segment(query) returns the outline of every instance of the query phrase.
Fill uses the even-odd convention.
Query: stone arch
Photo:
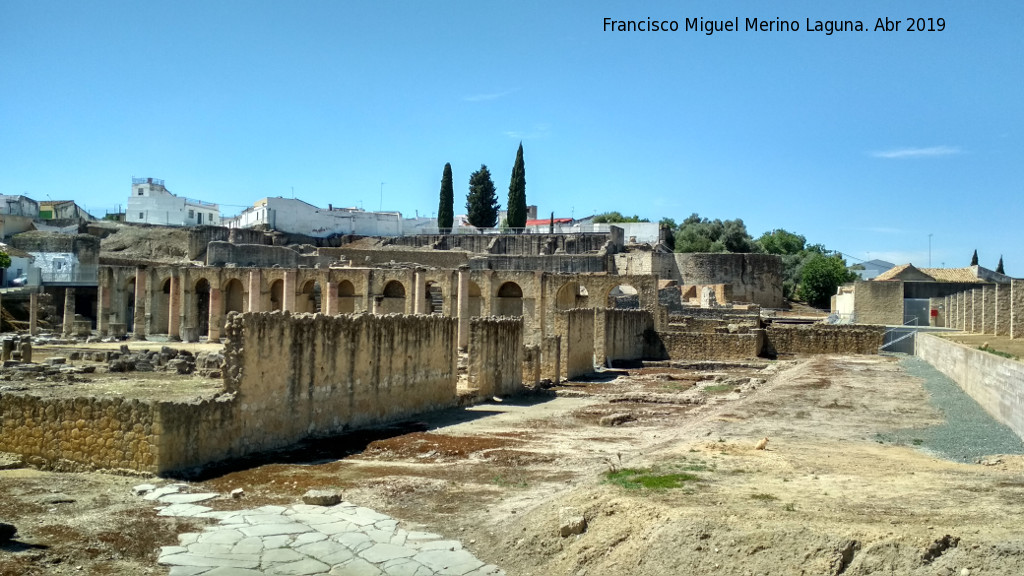
[[[344,314],[350,314],[355,312],[356,295],[354,284],[348,280],[343,280],[338,283],[338,312]]]
[[[514,282],[509,281],[502,284],[498,289],[496,298],[495,311],[496,315],[505,316],[517,317],[523,315],[523,291],[521,287]]]
[[[399,313],[405,313],[406,290],[403,284],[396,280],[391,280],[386,283],[383,289],[382,299],[379,308],[380,314]]]
[[[278,279],[271,282],[270,289],[270,304],[269,311],[278,311],[283,310],[284,290],[284,282],[282,279]]]
[[[469,317],[477,317],[482,315],[482,301],[483,303],[481,288],[473,281],[471,279],[468,283],[469,309]]]
[[[556,293],[555,304],[557,310],[567,310],[586,307],[589,299],[589,294],[587,288],[578,282],[570,281],[562,285]]]
[[[209,334],[210,305],[211,287],[210,283],[206,278],[201,278],[194,284],[195,300],[195,307],[197,315],[196,320],[197,334],[201,336]]]
[[[440,282],[427,281],[425,291],[426,304],[425,309],[427,314],[443,314],[443,310],[444,298],[442,288]]]
[[[305,313],[318,313],[322,312],[322,292],[320,283],[314,279],[309,279],[303,285],[300,293],[296,299],[296,312]]]
[[[621,284],[611,288],[608,293],[606,301],[607,308],[630,309],[637,309],[641,308],[639,292],[636,288],[628,284]]]
[[[231,312],[244,312],[246,307],[245,304],[245,291],[242,282],[238,279],[230,279],[227,283],[224,289],[224,296],[225,314]]]

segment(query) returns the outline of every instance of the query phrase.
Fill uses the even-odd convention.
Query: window
[[[139,215],[139,219],[143,219],[144,217],[144,213],[140,212]]]
[[[144,194],[144,192],[142,188],[139,188],[138,190],[138,194],[139,196],[143,196]]]
[[[203,215],[202,213],[198,213],[197,218],[197,222],[198,224],[202,224],[203,220]]]
[[[188,218],[191,219],[195,217],[194,212],[195,211],[190,209],[188,212]]]

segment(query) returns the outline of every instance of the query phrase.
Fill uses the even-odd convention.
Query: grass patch
[[[710,394],[724,394],[733,392],[736,388],[736,385],[724,384],[718,385],[711,385],[703,388],[704,392]]]
[[[497,475],[492,480],[493,483],[504,488],[523,488],[528,487],[527,482],[521,479],[517,481],[502,475]]]
[[[795,504],[791,503],[788,503],[784,505],[782,509],[785,511],[790,512],[794,512],[796,509]]]
[[[751,500],[752,499],[764,501],[771,501],[778,500],[778,497],[768,493],[755,493],[750,495]]]
[[[606,482],[631,490],[642,489],[659,490],[683,487],[685,482],[699,480],[699,477],[694,474],[686,472],[657,473],[649,469],[634,469],[628,468],[615,471],[610,471],[605,473]]]
[[[1019,360],[1019,358],[1015,355],[997,350],[990,346],[984,345],[979,347],[976,349],[983,351],[1005,358],[1010,359]]]

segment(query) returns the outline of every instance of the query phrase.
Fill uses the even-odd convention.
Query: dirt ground
[[[997,336],[990,334],[975,334],[956,333],[941,336],[945,338],[975,348],[986,346],[999,352],[1009,354],[1017,359],[1024,358],[1024,339],[1011,339],[1007,336]]]
[[[758,363],[661,365],[610,374],[598,381],[570,383],[526,397],[434,414],[387,428],[307,443],[290,450],[224,466],[192,479],[196,491],[244,489],[243,499],[216,499],[208,505],[221,509],[296,502],[308,488],[339,487],[347,499],[394,516],[405,523],[456,538],[482,560],[499,565],[511,575],[758,574],[1024,574],[1024,457],[988,457],[983,464],[958,464],[920,450],[912,431],[941,423],[943,415],[930,405],[920,380],[907,374],[893,357],[835,356]],[[202,521],[157,517],[149,505],[129,492],[132,485],[153,479],[0,469],[0,519],[18,526],[19,542],[0,549],[0,574],[167,574],[154,563],[158,546],[176,544],[176,534],[201,529]],[[564,518],[584,516],[587,529],[580,535],[559,536]],[[767,450],[755,450],[756,442],[767,436]],[[908,438],[907,444],[884,438]]]

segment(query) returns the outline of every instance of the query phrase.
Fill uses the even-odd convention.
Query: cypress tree
[[[996,270],[996,272],[1000,274],[1005,274],[1003,259],[1002,255],[1001,254]]]
[[[525,169],[522,143],[520,143],[512,172],[508,194],[507,213],[507,222],[509,227],[513,229],[521,229],[526,226],[527,216]]]
[[[971,266],[974,266],[979,264],[978,254],[976,249],[975,248],[971,261]]]
[[[470,224],[478,228],[492,228],[496,225],[499,206],[495,192],[495,188],[488,168],[482,164],[480,170],[472,173],[469,183],[469,192],[466,203],[467,215]]]
[[[437,218],[439,231],[442,235],[451,233],[454,222],[454,196],[452,174],[450,163],[446,163],[444,167],[440,191],[439,205]]]

